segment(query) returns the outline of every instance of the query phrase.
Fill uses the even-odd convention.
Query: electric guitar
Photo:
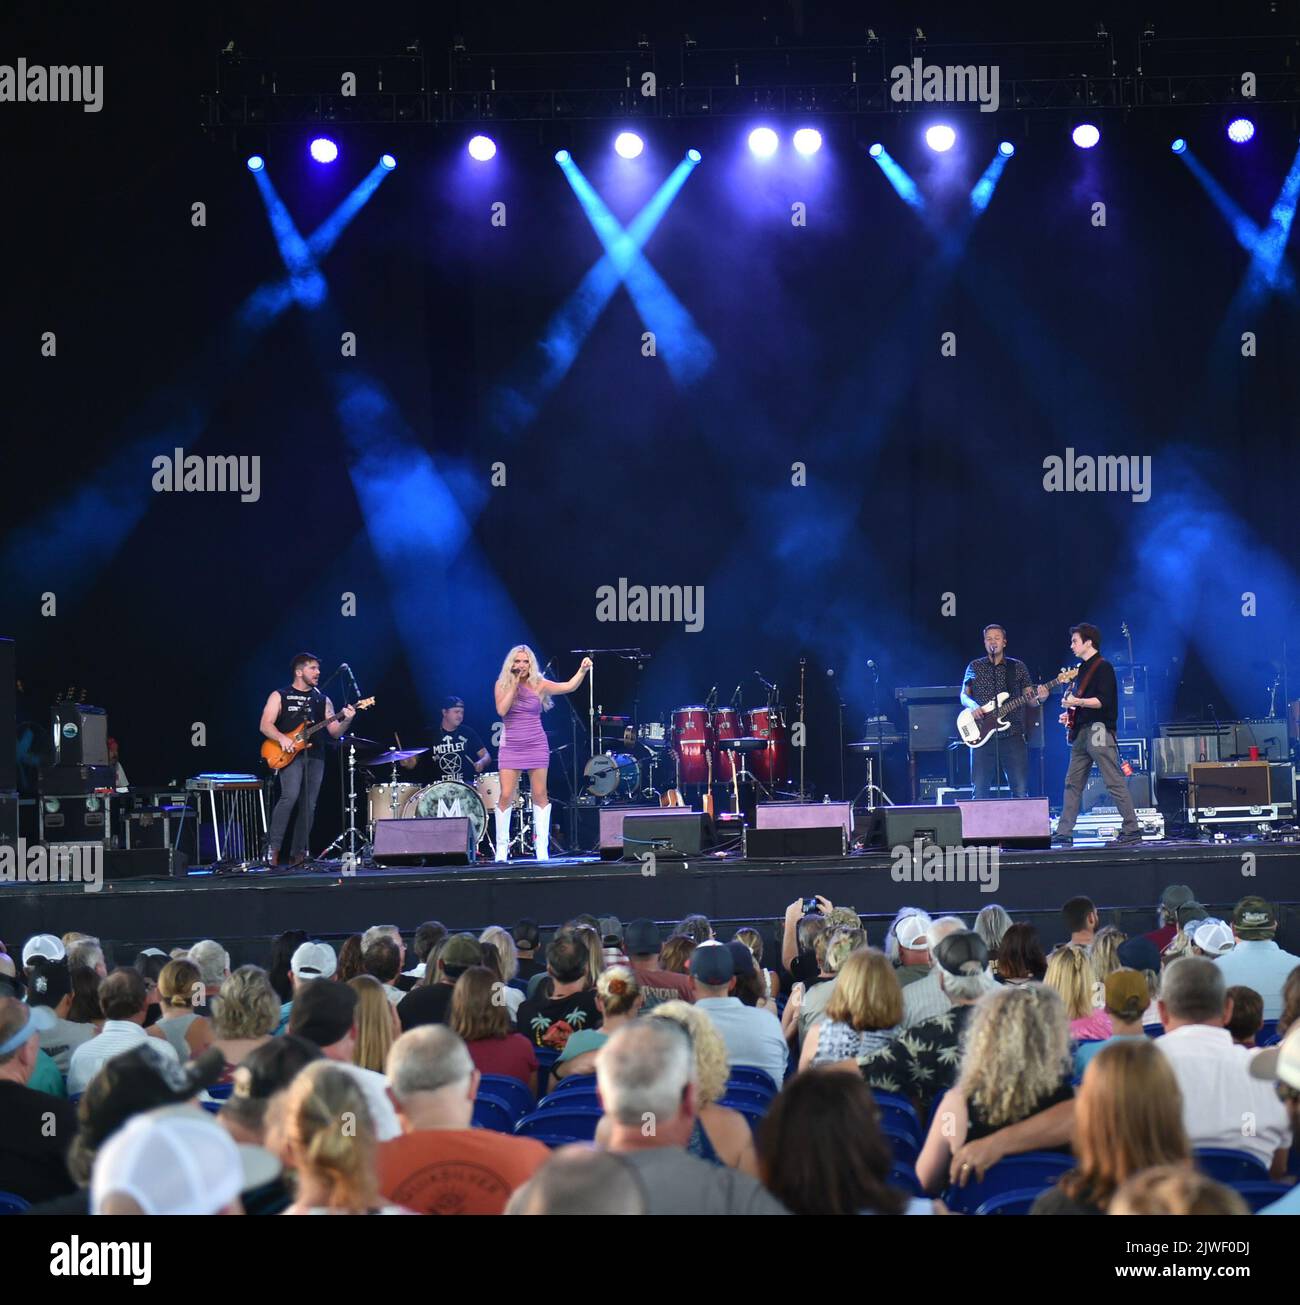
[[[309,727],[305,721],[287,735],[291,741],[290,748],[284,748],[275,740],[265,739],[260,747],[261,755],[271,769],[278,771],[288,766],[303,752],[313,746],[308,740],[318,731],[341,718],[340,711]],[[353,704],[357,711],[368,709],[375,701],[373,696]]]
[[[982,747],[995,733],[1007,731],[1011,727],[1010,714],[1016,709],[1037,702],[1037,686],[1032,686],[1025,693],[1013,699],[1006,691],[999,692],[995,700],[991,700],[982,706],[983,715],[977,720],[972,709],[964,709],[957,718],[957,731],[963,742],[972,748]],[[1054,686],[1066,684],[1074,680],[1078,674],[1077,668],[1062,669],[1058,675],[1044,685],[1050,690]]]

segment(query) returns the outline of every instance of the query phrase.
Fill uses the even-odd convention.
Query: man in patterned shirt
[[[989,953],[980,935],[965,930],[941,938],[932,951],[942,987],[951,1004],[947,1011],[904,1030],[883,1046],[858,1058],[858,1067],[869,1088],[900,1094],[913,1100],[923,1121],[935,1100],[956,1083],[960,1068],[961,1041],[973,1008],[980,998],[997,986],[989,970]]]
[[[988,799],[1005,772],[1012,798],[1028,797],[1028,761],[1026,707],[1019,707],[1009,715],[1010,729],[998,732],[981,747],[970,749],[973,795],[975,799]],[[982,717],[984,704],[997,701],[998,692],[1007,692],[1011,698],[1020,697],[1034,685],[1023,662],[1005,656],[1007,638],[1005,629],[996,623],[984,627],[983,636],[987,656],[970,662],[964,674],[960,699],[963,706],[972,710],[977,721]],[[1038,685],[1037,696],[1040,702],[1046,699],[1049,690]]]

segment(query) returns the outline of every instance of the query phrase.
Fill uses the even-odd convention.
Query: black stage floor
[[[530,916],[546,930],[580,913],[613,914],[626,921],[643,915],[668,924],[697,911],[730,930],[742,923],[779,921],[791,900],[818,893],[883,922],[904,905],[968,916],[994,901],[1018,918],[1035,920],[1048,947],[1061,938],[1059,906],[1072,895],[1088,894],[1102,911],[1104,921],[1135,932],[1154,928],[1154,904],[1168,883],[1187,883],[1212,913],[1224,915],[1245,894],[1259,894],[1281,906],[1280,943],[1300,950],[1300,845],[1246,841],[1226,844],[1169,841],[1122,849],[1082,848],[1000,852],[997,888],[986,892],[978,882],[897,882],[887,852],[872,852],[831,859],[749,860],[703,855],[685,862],[661,859],[652,878],[638,864],[582,858],[440,868],[375,869],[344,875],[340,866],[216,875],[205,871],[170,880],[110,880],[96,893],[75,885],[0,884],[0,935],[13,947],[36,932],[82,931],[113,942],[116,961],[130,959],[137,947],[186,945],[204,936],[224,942],[234,963],[267,961],[267,939],[290,927],[335,941],[375,923],[394,923],[407,932],[428,918],[469,931]],[[882,929],[869,928],[872,943],[881,943]]]

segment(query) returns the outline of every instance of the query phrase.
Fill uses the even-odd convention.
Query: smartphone
[[[802,915],[816,914],[820,914],[820,908],[816,896],[803,899]]]

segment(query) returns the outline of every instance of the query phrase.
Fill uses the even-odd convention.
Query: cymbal
[[[366,768],[374,768],[380,766],[392,764],[414,758],[430,751],[428,747],[416,749],[391,749],[375,756],[363,763]]]

